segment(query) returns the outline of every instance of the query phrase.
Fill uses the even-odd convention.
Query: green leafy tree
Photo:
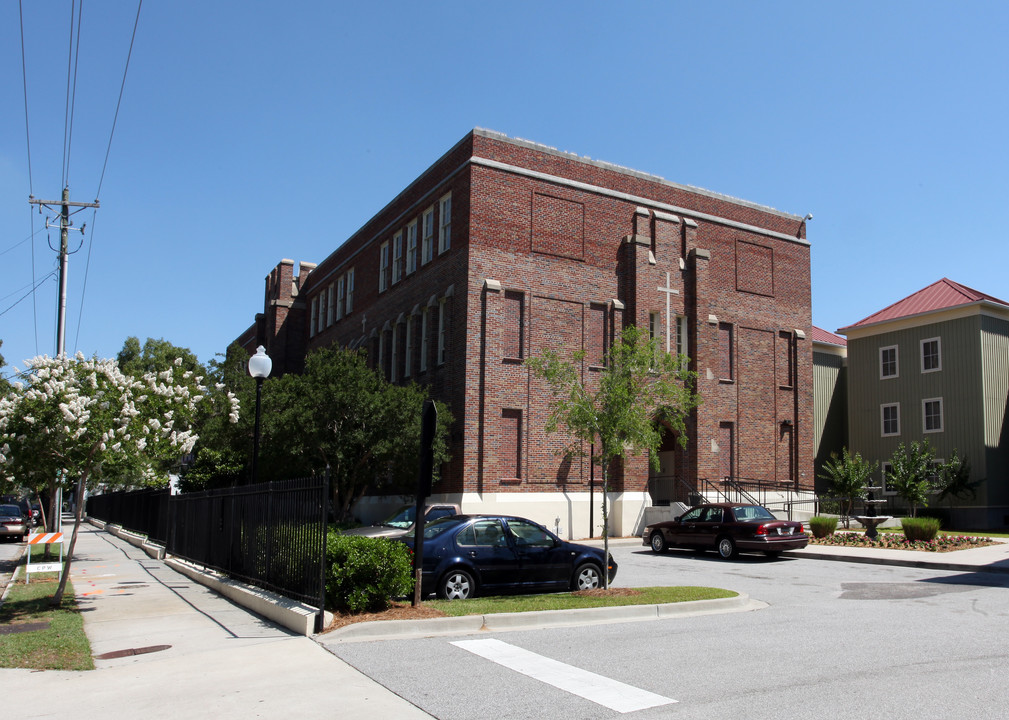
[[[251,470],[251,462],[255,399],[255,381],[247,374],[248,353],[236,343],[231,343],[223,358],[211,360],[208,366],[208,386],[214,388],[214,392],[230,392],[238,398],[242,407],[253,410],[243,412],[236,424],[216,413],[206,413],[198,419],[197,425],[200,437],[194,448],[192,463],[183,468],[180,474],[180,488],[187,492],[237,485],[246,481]],[[267,380],[267,387],[272,386],[273,380]]]
[[[428,397],[427,389],[415,384],[393,385],[367,366],[364,352],[340,349],[319,349],[306,356],[305,371],[264,382],[261,461],[264,477],[289,477],[297,473],[320,472],[329,467],[333,508],[337,521],[349,518],[354,504],[366,493],[404,493],[414,490],[418,474],[423,403]],[[446,405],[438,402],[438,425],[434,445],[435,469],[449,459],[447,436],[453,418]]]
[[[576,455],[584,454],[584,445],[594,443],[599,449],[597,460],[601,467],[603,490],[602,506],[604,553],[608,558],[608,483],[610,466],[619,459],[623,460],[631,454],[647,452],[653,467],[658,468],[658,450],[662,441],[663,425],[678,435],[680,444],[686,446],[686,419],[700,401],[695,392],[696,374],[688,370],[686,357],[662,352],[656,340],[650,340],[644,331],[632,326],[627,328],[606,354],[604,368],[598,375],[598,382],[587,383],[581,369],[586,356],[584,351],[576,351],[569,362],[552,349],[527,360],[528,367],[548,384],[551,394],[551,409],[544,429],[551,433],[563,430],[571,439],[564,452]],[[608,587],[608,573],[604,571],[604,587]]]
[[[177,346],[163,339],[147,338],[142,348],[137,337],[132,336],[127,338],[116,359],[122,372],[138,377],[151,372],[161,372],[175,365],[177,360],[181,360],[181,367],[197,376],[206,376],[207,370],[198,360],[196,356],[187,348]]]
[[[910,505],[911,516],[915,518],[918,506],[926,507],[928,503],[928,495],[935,491],[935,484],[939,469],[934,462],[935,454],[927,439],[920,442],[914,441],[907,448],[902,441],[898,446],[890,460],[891,468],[887,476],[888,487],[893,490]]]
[[[982,480],[971,481],[971,468],[968,458],[959,458],[958,450],[954,449],[950,460],[944,463],[939,468],[937,488],[939,501],[945,500],[949,502],[950,510],[952,517],[952,505],[955,498],[975,497],[977,488]]]
[[[845,446],[840,457],[833,453],[823,467],[823,471],[819,477],[829,482],[832,492],[843,501],[842,520],[846,529],[850,527],[850,518],[855,500],[864,497],[869,478],[878,467],[878,463],[871,464],[862,458],[859,452],[851,455]]]
[[[60,605],[70,569],[81,520],[86,487],[104,479],[109,470],[127,462],[144,469],[146,476],[154,476],[161,461],[189,451],[197,438],[192,429],[199,404],[207,400],[207,392],[192,372],[183,368],[181,357],[166,370],[137,378],[122,372],[114,360],[85,359],[80,353],[75,357],[40,357],[28,361],[24,381],[0,400],[0,476],[22,478],[41,471],[55,477],[57,472],[76,481],[76,517],[63,574],[52,603]],[[237,403],[229,402],[226,411],[234,421],[238,416]]]

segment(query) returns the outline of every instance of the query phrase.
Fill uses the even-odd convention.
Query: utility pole
[[[67,296],[68,248],[68,233],[73,224],[70,218],[70,207],[80,208],[75,213],[86,208],[99,208],[99,202],[87,203],[73,202],[69,201],[69,188],[65,187],[62,192],[62,197],[60,201],[46,200],[39,200],[30,195],[29,204],[38,205],[40,214],[42,206],[55,212],[54,205],[60,205],[60,229],[61,233],[60,252],[59,289],[57,324],[57,345],[56,352],[57,356],[65,355],[65,324]],[[81,226],[80,230],[83,235],[86,224]],[[47,217],[46,228],[55,227],[50,225]]]

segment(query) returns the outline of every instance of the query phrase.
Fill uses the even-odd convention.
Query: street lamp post
[[[256,354],[250,357],[248,364],[248,372],[257,382],[256,395],[256,411],[254,431],[254,447],[251,480],[254,485],[257,480],[257,469],[259,448],[261,407],[261,392],[264,379],[269,376],[272,369],[272,361],[265,351],[264,346],[260,345],[257,349]]]

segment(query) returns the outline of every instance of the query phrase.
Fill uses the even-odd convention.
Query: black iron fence
[[[325,554],[328,504],[328,479],[324,476],[306,478],[177,495],[162,490],[164,509],[158,509],[158,518],[164,517],[164,531],[151,532],[140,525],[154,501],[142,496],[153,492],[113,493],[88,498],[88,515],[149,535],[149,539],[163,542],[169,554],[221,572],[231,577],[323,609],[325,602]]]
[[[87,499],[86,508],[88,515],[145,535],[152,541],[162,544],[167,544],[169,523],[169,502],[170,492],[167,488],[162,490],[123,491],[91,496]]]

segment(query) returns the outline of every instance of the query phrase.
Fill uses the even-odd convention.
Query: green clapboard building
[[[954,450],[970,461],[972,480],[979,481],[974,494],[949,502],[929,501],[930,511],[947,511],[949,527],[987,529],[1009,526],[1009,421],[1006,402],[1009,395],[1009,303],[944,278],[856,323],[837,331],[847,337],[848,442],[850,450],[881,466],[876,477],[886,497],[895,503],[887,511],[897,514],[903,509],[886,484],[887,462],[899,444],[928,439],[940,460],[948,459]]]

